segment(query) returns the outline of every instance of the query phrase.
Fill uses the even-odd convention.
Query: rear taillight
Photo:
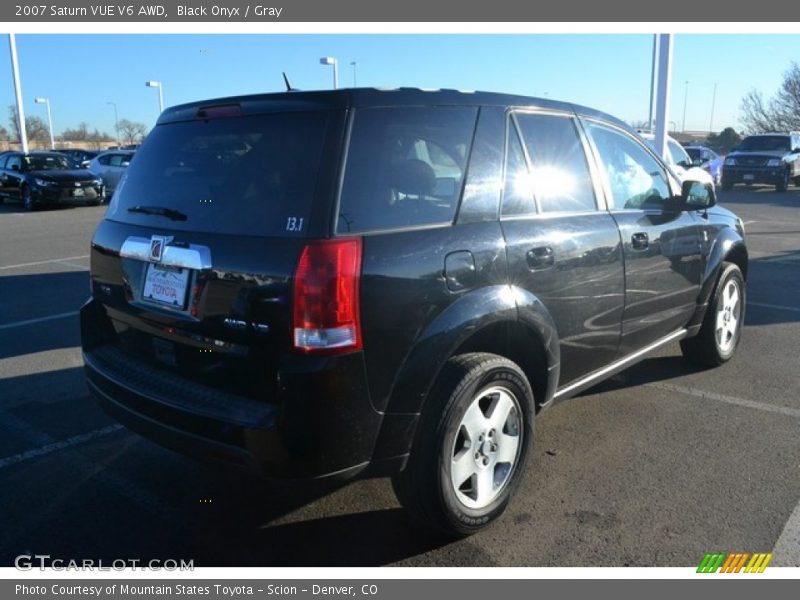
[[[294,347],[301,352],[334,354],[357,350],[362,347],[359,312],[359,286],[362,250],[361,238],[347,239],[322,240],[308,243],[303,250],[295,273],[293,305],[293,329]]]

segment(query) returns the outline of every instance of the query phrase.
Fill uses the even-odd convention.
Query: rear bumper
[[[385,417],[372,408],[366,386],[363,355],[359,353],[335,357],[315,358],[290,356],[279,370],[276,396],[268,401],[242,397],[196,383],[131,357],[115,347],[102,304],[91,299],[81,310],[81,328],[86,377],[89,389],[104,409],[122,424],[164,446],[204,460],[220,461],[273,479],[294,480],[353,477],[365,470],[387,472],[402,466],[401,460],[374,461],[375,448]]]
[[[734,166],[736,167],[724,166],[722,173],[722,178],[723,182],[732,184],[741,183],[755,183],[775,185],[784,180],[786,167],[746,167]]]

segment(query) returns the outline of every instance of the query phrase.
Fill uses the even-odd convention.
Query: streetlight
[[[54,136],[50,105],[48,98],[38,97],[34,99],[36,104],[45,104],[47,109],[49,131],[51,144],[49,149],[55,149]]]
[[[713,133],[713,121],[714,115],[715,103],[717,88],[717,82],[715,82],[713,90],[712,100],[711,107],[711,111],[709,127],[709,134]]]
[[[117,146],[120,146],[119,133],[119,121],[118,116],[117,103],[109,101],[105,104],[112,105],[114,109],[115,119],[115,126],[116,138]]]
[[[351,61],[350,64],[353,68],[353,88],[357,87],[356,72],[357,61]]]
[[[161,81],[151,80],[145,82],[146,87],[158,88],[159,92],[159,114],[164,111],[163,100],[163,85]]]
[[[688,94],[688,92],[689,80],[685,81],[685,92],[683,112],[682,127],[682,132],[685,132],[685,125],[686,113]]]
[[[332,57],[324,57],[320,59],[320,64],[325,65],[333,65],[333,89],[338,89],[338,62],[336,58]]]

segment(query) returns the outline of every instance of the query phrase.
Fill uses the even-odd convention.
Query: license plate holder
[[[185,310],[190,276],[190,269],[149,263],[146,269],[142,292],[142,300],[158,305],[178,310]]]
[[[176,351],[175,344],[167,340],[154,337],[152,340],[153,352],[156,359],[160,362],[173,367],[177,366]]]
[[[752,174],[744,174],[743,176],[743,180],[746,181],[753,181],[755,178],[756,177]]]

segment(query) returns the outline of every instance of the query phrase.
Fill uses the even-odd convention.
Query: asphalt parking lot
[[[576,399],[561,404],[538,417],[534,458],[522,487],[503,519],[484,533],[451,543],[410,527],[386,480],[358,482],[335,490],[275,490],[254,480],[204,466],[164,449],[116,425],[91,401],[83,381],[77,312],[88,293],[88,245],[93,230],[105,209],[80,207],[24,213],[17,204],[0,205],[0,491],[0,565],[11,566],[16,555],[38,553],[63,558],[194,559],[196,566],[373,566],[693,566],[710,551],[776,552],[772,564],[800,565],[800,194],[798,187],[781,194],[759,186],[720,194],[720,202],[745,219],[751,256],[746,324],[739,352],[731,362],[716,370],[699,370],[682,361],[677,344]]]

